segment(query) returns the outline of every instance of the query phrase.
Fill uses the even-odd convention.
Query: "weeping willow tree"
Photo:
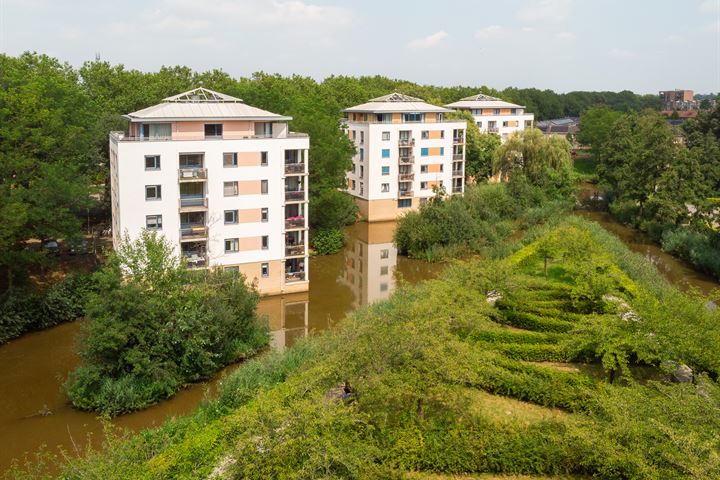
[[[556,136],[545,136],[539,129],[527,129],[512,136],[506,142],[496,149],[493,161],[493,175],[501,179],[508,179],[521,175],[531,184],[545,189],[566,192],[571,187],[572,159],[570,153],[570,144],[565,138]]]

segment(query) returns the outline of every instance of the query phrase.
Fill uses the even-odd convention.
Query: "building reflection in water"
[[[363,306],[388,298],[395,288],[396,284],[397,250],[393,243],[394,222],[384,222],[380,223],[359,223],[349,229],[352,233],[351,238],[344,251],[344,268],[338,280],[342,284],[348,286],[353,292],[353,309],[357,309]]]
[[[307,292],[266,297],[260,300],[257,310],[259,316],[265,316],[268,320],[271,332],[270,346],[280,351],[292,345],[297,338],[302,338],[308,334],[308,318],[309,298]]]

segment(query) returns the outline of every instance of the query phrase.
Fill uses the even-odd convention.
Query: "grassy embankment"
[[[65,478],[379,478],[446,479],[465,473],[488,479],[480,474],[543,475],[553,478],[717,478],[720,474],[720,391],[716,383],[720,362],[713,348],[720,344],[719,313],[706,310],[701,299],[688,297],[665,283],[645,259],[631,252],[599,226],[571,217],[558,226],[536,230],[514,254],[497,261],[455,263],[441,279],[398,290],[390,299],[350,315],[337,329],[302,342],[283,353],[274,353],[250,362],[225,380],[220,397],[191,415],[127,439],[110,440],[106,452],[67,464]],[[681,363],[695,371],[693,383],[670,383],[664,379]],[[553,253],[546,272],[544,259]],[[487,297],[500,297],[491,305]]]

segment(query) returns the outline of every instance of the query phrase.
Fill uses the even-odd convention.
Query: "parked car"
[[[60,250],[58,242],[55,240],[46,240],[41,244],[42,249],[52,255],[58,255],[60,254]]]

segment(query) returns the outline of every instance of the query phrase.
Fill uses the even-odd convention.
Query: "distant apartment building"
[[[477,94],[447,105],[447,107],[455,110],[469,112],[473,117],[480,131],[484,133],[493,133],[499,135],[503,142],[514,133],[533,126],[534,114],[525,112],[525,107],[504,101],[498,98],[482,94]]]
[[[113,244],[117,247],[125,234],[134,239],[145,229],[159,231],[186,261],[189,268],[215,267],[241,272],[265,294],[291,293],[308,290],[307,207],[307,167],[309,140],[308,135],[289,132],[288,125],[289,117],[268,112],[245,104],[240,99],[202,88],[164,99],[162,103],[125,115],[129,123],[128,132],[111,132],[110,137],[110,159]]]
[[[660,90],[659,95],[663,105],[662,110],[669,111],[674,111],[695,110],[699,108],[699,102],[696,101],[694,97],[694,92],[691,90],[677,90],[661,91]]]
[[[442,187],[449,194],[461,194],[464,190],[465,133],[466,122],[461,120],[445,120],[444,115],[452,110],[426,103],[420,99],[397,93],[393,93],[344,110],[348,136],[354,142],[356,149],[352,167],[347,176],[347,190],[354,198],[360,210],[361,216],[369,221],[393,220],[406,211],[416,209],[434,195],[433,187]]]
[[[580,117],[564,117],[562,118],[538,121],[536,127],[546,135],[562,136],[567,138],[569,140],[573,140],[574,136],[580,131]]]

